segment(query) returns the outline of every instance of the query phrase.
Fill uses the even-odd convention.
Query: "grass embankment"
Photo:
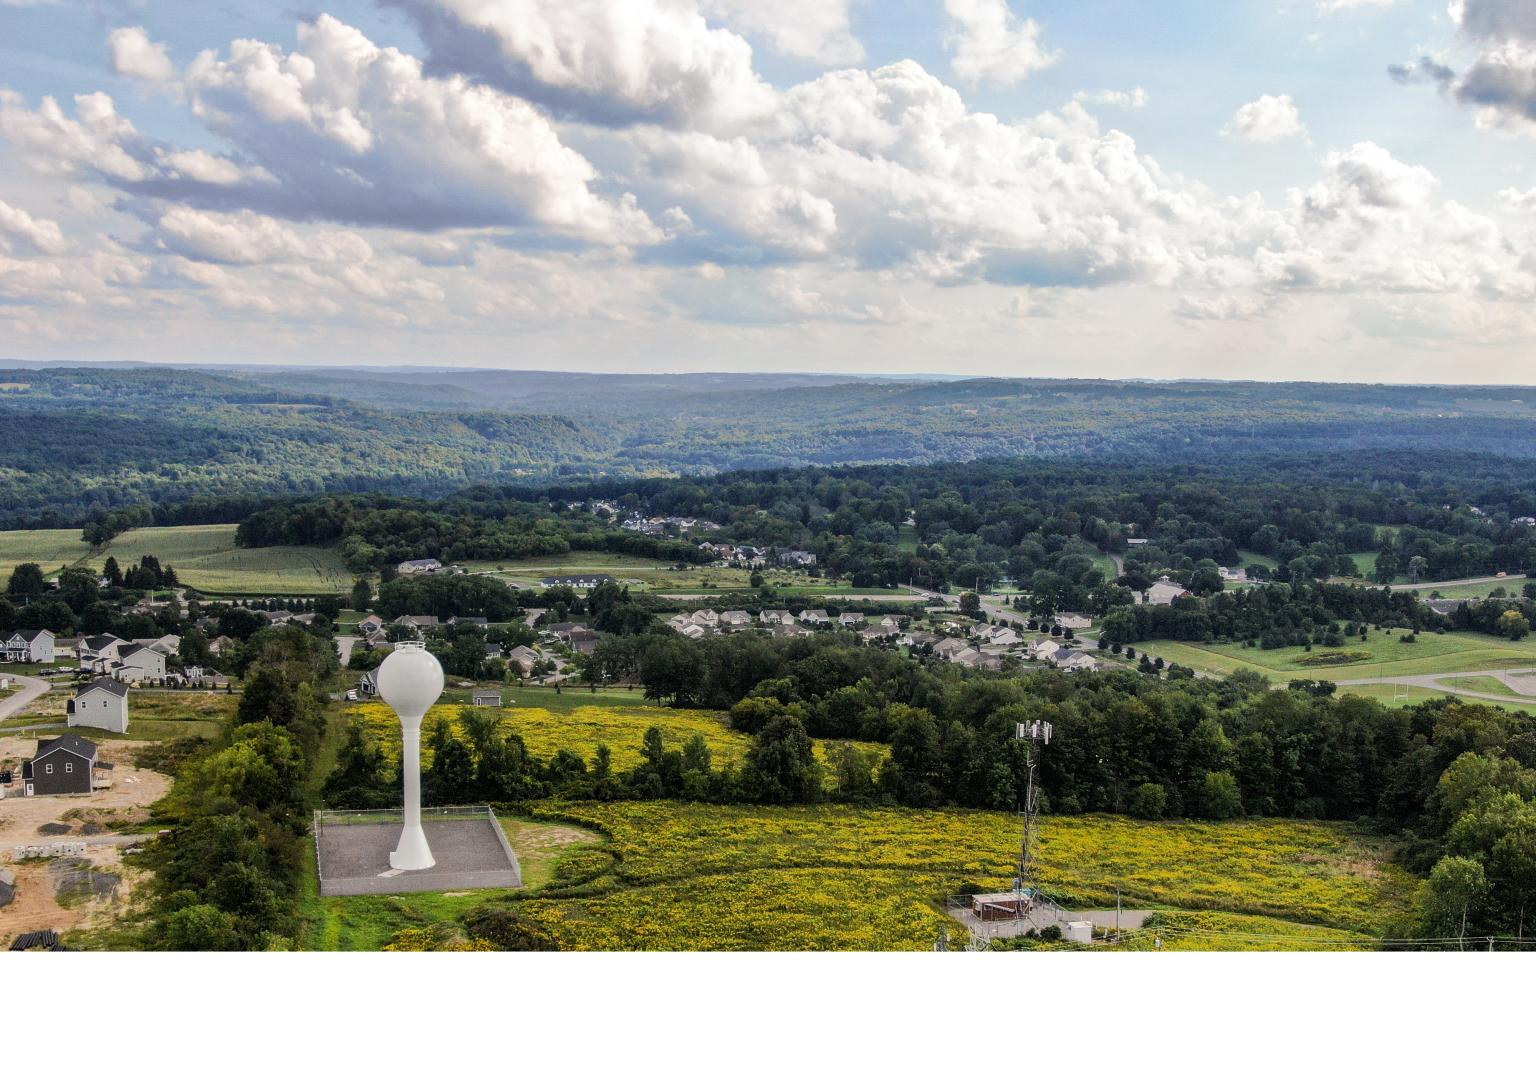
[[[1294,679],[1367,681],[1380,677],[1405,676],[1429,676],[1472,671],[1536,668],[1536,647],[1478,634],[1454,633],[1446,634],[1420,633],[1412,644],[1401,642],[1406,630],[1388,632],[1372,631],[1365,642],[1349,638],[1341,648],[1314,647],[1310,653],[1300,646],[1269,650],[1232,643],[1197,644],[1159,640],[1135,644],[1138,651],[1211,674],[1226,675],[1239,668],[1255,669],[1281,684]]]
[[[47,574],[80,561],[99,570],[106,556],[115,556],[124,568],[144,555],[153,555],[176,569],[179,579],[191,588],[213,594],[302,595],[349,591],[353,580],[338,554],[330,549],[309,547],[236,548],[234,524],[142,528],[125,532],[95,554],[82,540],[79,528],[0,532],[0,572],[7,572],[21,562],[37,562]]]
[[[654,726],[661,730],[667,748],[680,748],[696,734],[702,734],[718,766],[730,762],[742,763],[753,738],[730,728],[722,713],[647,706],[584,706],[567,709],[544,707],[479,708],[482,712],[496,716],[503,727],[517,731],[533,755],[547,759],[564,748],[591,762],[600,743],[610,746],[613,769],[621,772],[639,764],[641,742],[646,731]],[[349,704],[344,713],[362,724],[367,735],[393,756],[398,746],[398,721],[392,710],[382,703]],[[456,728],[461,706],[438,706],[428,713],[423,730],[424,764],[430,765],[430,734],[435,721],[445,719]],[[884,754],[887,746],[860,742],[854,746]],[[816,751],[825,760],[830,742],[816,741]]]
[[[639,590],[663,593],[710,593],[748,588],[754,571],[725,567],[693,566],[680,570],[673,563],[641,556],[599,552],[574,552],[557,555],[515,560],[471,561],[464,564],[472,573],[489,573],[523,587],[537,587],[545,577],[599,572]],[[784,595],[838,597],[899,594],[900,590],[856,587],[828,579],[809,576],[801,571],[771,568],[755,571],[762,575],[767,586]]]

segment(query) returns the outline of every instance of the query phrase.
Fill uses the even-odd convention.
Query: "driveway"
[[[22,711],[35,700],[52,689],[50,683],[36,677],[8,674],[0,674],[0,678],[8,680],[11,684],[10,694],[0,704],[0,721]]]

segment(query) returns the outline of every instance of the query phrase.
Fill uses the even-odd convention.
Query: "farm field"
[[[723,714],[640,705],[630,706],[585,706],[561,711],[542,707],[481,708],[521,735],[531,754],[547,759],[564,748],[590,761],[601,743],[611,748],[613,770],[622,772],[639,764],[641,742],[646,731],[653,726],[660,728],[668,748],[679,748],[696,734],[703,734],[717,765],[733,761],[740,764],[751,745],[751,736],[730,729]],[[351,705],[344,712],[349,719],[360,722],[369,738],[393,755],[398,746],[398,719],[382,702]],[[436,720],[445,719],[457,728],[457,716],[463,708],[438,706],[427,715],[423,729],[423,762],[430,766],[430,732]],[[816,751],[824,760],[828,757],[829,741],[815,741]],[[855,747],[885,753],[885,745],[856,742]]]
[[[42,529],[28,530],[0,531],[0,572],[7,576],[17,565],[27,562],[38,563],[46,577],[79,560],[88,553],[89,547],[81,538],[81,529]]]
[[[839,807],[752,808],[657,802],[601,804],[546,801],[532,804],[531,817],[505,820],[514,848],[533,846],[538,857],[531,867],[560,877],[560,889],[500,891],[320,899],[309,889],[303,945],[313,949],[377,949],[398,931],[456,919],[481,902],[507,902],[547,928],[565,950],[929,950],[941,927],[965,938],[940,912],[944,897],[972,886],[1005,888],[1017,849],[1017,818],[1000,813]],[[1112,904],[1118,888],[1127,906],[1159,908],[1158,933],[1132,937],[1126,949],[1150,949],[1159,933],[1167,950],[1333,949],[1365,946],[1407,913],[1415,880],[1385,860],[1388,843],[1337,824],[1275,820],[1223,823],[1146,823],[1108,816],[1046,817],[1040,839],[1046,888],[1066,904]],[[592,830],[602,839],[554,836],[548,827],[563,824]]]
[[[513,560],[489,561],[470,561],[463,564],[471,573],[489,573],[521,586],[537,586],[543,578],[570,574],[602,573],[639,589],[656,592],[703,592],[750,587],[751,571],[726,567],[694,566],[680,571],[665,561],[639,556],[598,552],[571,552],[562,555]],[[763,574],[766,584],[786,594],[834,596],[885,595],[900,591],[888,589],[860,589],[828,579],[810,577],[801,571],[772,569],[756,571]]]
[[[6,573],[20,562],[37,562],[47,573],[81,561],[99,570],[102,560],[111,554],[125,567],[147,553],[174,567],[183,583],[202,592],[306,595],[349,591],[353,579],[337,553],[328,549],[307,547],[237,548],[234,542],[235,524],[144,528],[123,533],[100,552],[92,554],[77,528],[0,532],[0,572]]]
[[[129,531],[115,539],[102,554],[113,554],[123,563],[149,553],[174,566],[183,584],[207,593],[295,594],[345,593],[354,581],[338,554],[326,548],[303,547],[235,548],[234,524],[149,528]]]
[[[1226,675],[1239,668],[1258,670],[1280,684],[1294,679],[1367,681],[1379,677],[1441,674],[1470,671],[1536,668],[1536,648],[1480,634],[1419,634],[1414,643],[1401,643],[1402,631],[1384,632],[1372,631],[1367,641],[1349,640],[1340,648],[1315,647],[1310,653],[1299,647],[1268,650],[1244,647],[1237,643],[1197,644],[1163,640],[1149,641],[1136,645],[1138,651],[1208,673]],[[1324,656],[1359,656],[1365,656],[1331,663]]]

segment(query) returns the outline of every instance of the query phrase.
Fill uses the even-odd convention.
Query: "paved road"
[[[1341,687],[1380,684],[1405,685],[1423,688],[1474,699],[1480,695],[1506,702],[1536,705],[1536,674],[1494,670],[1487,671],[1458,672],[1426,675],[1404,675],[1367,679],[1349,680],[1334,682]],[[1442,683],[1447,678],[1467,678],[1472,677],[1492,677],[1524,696],[1495,696],[1458,688]]]
[[[0,702],[0,721],[23,710],[39,697],[50,690],[51,685],[47,682],[35,677],[7,674],[0,674],[11,682],[12,692],[7,698]]]
[[[1389,587],[1394,591],[1427,591],[1482,584],[1495,581],[1508,583],[1508,588],[1513,592],[1518,592],[1519,587],[1528,579],[1528,575],[1513,574],[1502,578],[1492,575],[1481,577],[1432,582],[1410,583],[1392,583]],[[1377,581],[1369,584],[1382,584]]]
[[[1125,575],[1125,561],[1123,556],[1106,552],[1107,557],[1111,560],[1114,566],[1117,578]]]
[[[362,638],[354,635],[346,635],[336,637],[339,659],[344,667],[349,661],[354,645]]]

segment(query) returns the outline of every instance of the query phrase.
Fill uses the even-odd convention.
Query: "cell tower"
[[[1022,917],[1039,893],[1034,877],[1035,835],[1037,830],[1039,797],[1037,778],[1039,749],[1050,743],[1053,730],[1052,724],[1042,720],[1032,720],[1016,724],[1016,739],[1029,742],[1026,750],[1027,779],[1023,808],[1021,812],[1022,822],[1020,857],[1015,887],[1016,895],[1016,915]]]

